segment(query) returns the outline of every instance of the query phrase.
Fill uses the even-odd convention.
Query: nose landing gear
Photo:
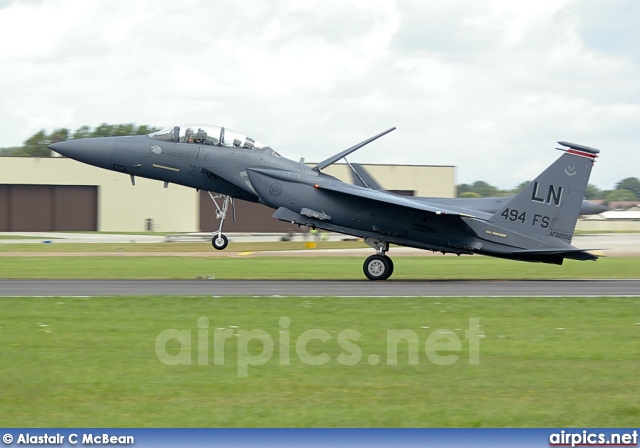
[[[228,212],[229,206],[231,206],[234,223],[236,221],[235,210],[233,199],[231,196],[219,194],[216,193],[215,195],[210,192],[208,193],[216,208],[216,219],[220,220],[218,231],[213,233],[212,242],[213,248],[217,250],[224,250],[228,245],[228,239],[222,232],[222,228]],[[218,205],[217,199],[223,200],[222,206]]]

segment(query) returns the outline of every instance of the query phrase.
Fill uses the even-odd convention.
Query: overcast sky
[[[361,0],[227,0],[199,1],[145,0],[0,0],[0,147],[17,146],[38,130],[134,122],[164,127],[182,123],[202,123],[227,126],[273,147],[286,157],[316,162],[394,125],[397,130],[355,153],[350,162],[457,166],[456,183],[484,180],[505,189],[532,178],[559,156],[556,141],[566,140],[602,149],[590,182],[604,189],[627,177],[640,177],[640,2],[635,0]]]

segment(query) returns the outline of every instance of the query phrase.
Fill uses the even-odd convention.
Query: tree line
[[[46,146],[63,140],[99,137],[138,135],[143,135],[159,130],[159,128],[147,125],[137,125],[132,123],[122,124],[111,124],[103,123],[94,128],[85,125],[72,132],[65,128],[56,129],[50,133],[42,130],[29,137],[20,147],[0,148],[0,155],[9,156],[50,157],[52,152]],[[606,203],[622,201],[640,201],[640,180],[634,176],[619,181],[613,190],[601,190],[594,185],[588,184],[586,191],[586,199],[593,200],[602,200]],[[457,197],[470,198],[505,196],[517,194],[531,182],[527,181],[521,183],[513,189],[502,190],[483,181],[477,181],[471,184],[462,184],[456,185]]]
[[[98,137],[138,135],[144,135],[160,129],[147,125],[137,125],[132,123],[111,125],[111,124],[104,123],[94,128],[85,125],[79,128],[72,133],[69,129],[64,128],[56,129],[50,133],[41,130],[30,137],[20,147],[0,148],[0,155],[9,156],[42,157],[51,157],[51,152],[46,146],[50,144],[65,140]]]
[[[606,203],[625,201],[636,201],[640,200],[640,180],[635,177],[629,177],[618,182],[613,190],[600,190],[596,185],[588,184],[585,194],[586,199],[591,200],[602,200]],[[456,185],[457,197],[470,198],[505,196],[513,195],[518,193],[528,185],[531,181],[526,181],[521,183],[513,189],[506,190],[502,190],[483,181],[477,181],[471,184],[462,184]]]

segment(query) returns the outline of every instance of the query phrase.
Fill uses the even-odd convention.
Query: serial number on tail
[[[551,231],[549,235],[559,239],[565,240],[570,243],[571,243],[572,239],[572,235],[571,234],[567,234],[555,231]]]
[[[527,212],[525,211],[520,212],[519,210],[506,208],[500,215],[507,221],[515,222],[518,221],[523,224],[527,224]],[[528,224],[534,226],[538,226],[544,229],[548,228],[551,223],[551,217],[535,213]]]

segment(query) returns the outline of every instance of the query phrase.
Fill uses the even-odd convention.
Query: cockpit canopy
[[[181,125],[171,128],[165,129],[149,134],[150,138],[162,141],[200,144],[203,145],[222,146],[232,148],[261,149],[267,146],[255,140],[240,133],[227,128],[208,125]]]

